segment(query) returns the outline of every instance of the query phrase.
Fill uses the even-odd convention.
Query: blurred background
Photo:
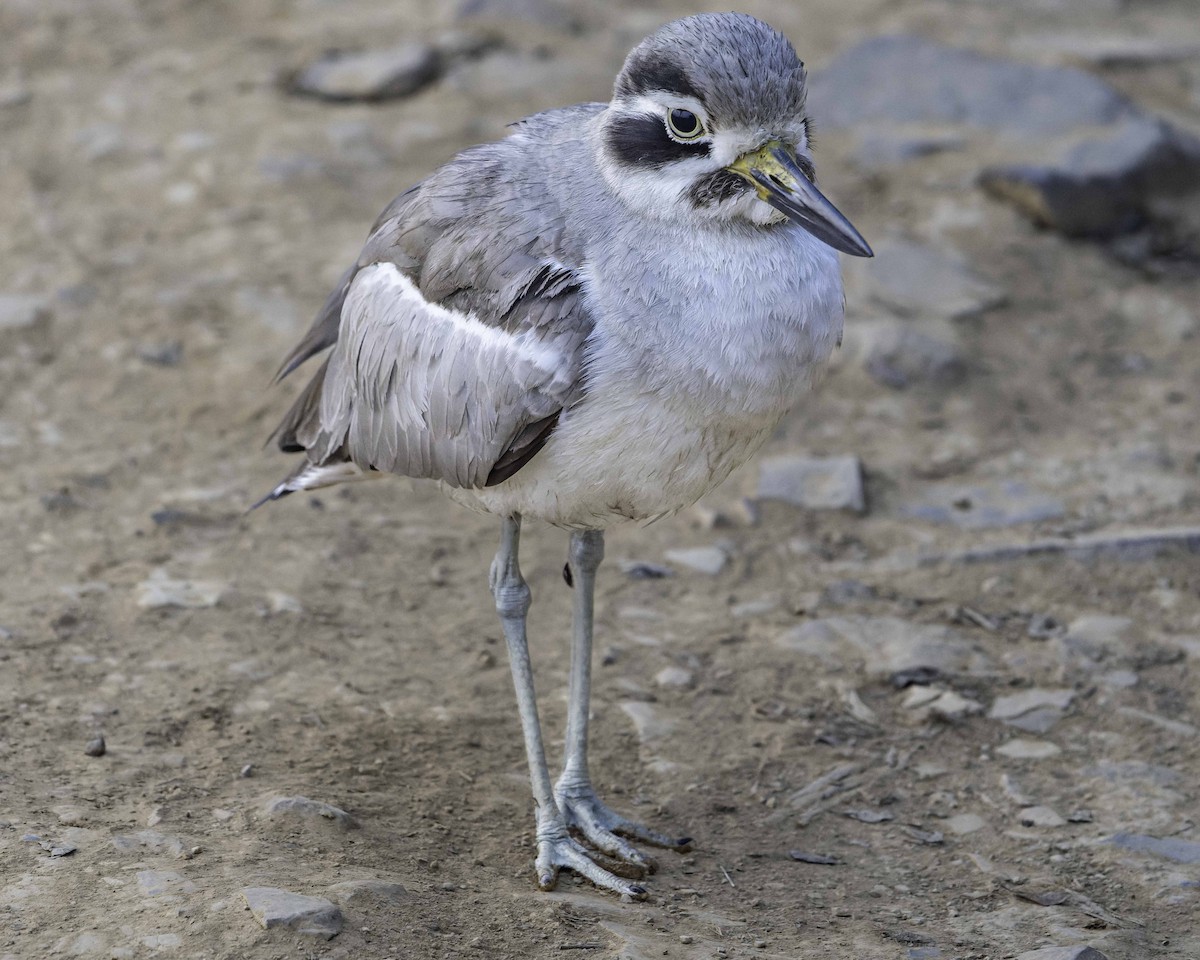
[[[1200,955],[1196,656],[1200,656],[1200,353],[1200,20],[1194,0],[764,0],[740,5],[788,34],[809,67],[820,186],[876,247],[876,260],[848,263],[846,340],[830,372],[754,463],[680,517],[613,533],[601,575],[593,759],[600,792],[652,824],[700,838],[694,855],[664,858],[650,905],[623,906],[566,878],[552,897],[531,891],[532,824],[519,727],[485,576],[496,526],[405,480],[295,498],[243,515],[292,465],[262,445],[301,383],[269,381],[388,201],[445,159],[533,111],[606,97],[627,50],[660,24],[708,5],[556,0],[0,0],[0,758],[0,958],[47,956],[317,956],[555,955],[566,946],[616,956],[997,957],[1060,946],[1064,960]],[[563,534],[532,528],[524,555],[535,597],[532,644],[550,744],[562,720],[569,596],[561,584]],[[307,919],[251,917],[240,891],[259,886],[326,899],[340,933],[327,943]]]

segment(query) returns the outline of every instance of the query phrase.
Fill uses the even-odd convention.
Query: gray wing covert
[[[334,349],[275,434],[283,450],[306,450],[309,464],[322,465],[350,460],[362,468],[439,479],[456,486],[478,487],[501,482],[523,467],[549,438],[562,411],[581,396],[583,349],[592,326],[583,304],[578,270],[583,255],[568,244],[561,212],[543,186],[534,188],[513,165],[511,140],[466,152],[393,202],[377,222],[357,263],[345,274],[309,332],[284,363],[281,376],[331,345]]]

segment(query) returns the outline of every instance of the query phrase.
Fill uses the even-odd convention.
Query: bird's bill
[[[817,188],[801,169],[790,151],[779,141],[772,141],[759,149],[741,156],[727,169],[751,182],[756,188],[758,197],[804,228],[814,236],[838,251],[858,257],[873,257],[873,251],[858,231]]]

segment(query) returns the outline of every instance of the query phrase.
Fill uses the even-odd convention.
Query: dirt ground
[[[738,499],[755,485],[751,464],[699,509],[653,525],[612,531],[598,591],[592,762],[597,786],[615,807],[697,843],[689,855],[662,854],[646,904],[623,903],[565,875],[552,895],[532,887],[532,803],[503,643],[485,581],[498,526],[407,480],[297,497],[245,514],[291,463],[262,445],[297,386],[269,387],[271,376],[388,199],[449,155],[537,109],[605,97],[625,51],[655,25],[695,8],[675,1],[578,5],[579,30],[501,25],[504,44],[407,100],[342,106],[287,95],[279,79],[324,51],[433,39],[455,24],[451,14],[420,0],[2,0],[0,17],[0,294],[38,297],[36,318],[0,329],[0,957],[546,957],[572,951],[603,957],[1006,958],[1045,946],[1091,945],[1111,960],[1200,957],[1200,562],[1182,548],[1002,554],[970,563],[915,561],[1000,544],[1200,527],[1196,277],[1150,278],[1092,247],[1040,232],[975,187],[972,149],[869,173],[854,166],[848,138],[831,131],[816,147],[822,184],[868,238],[934,240],[959,252],[1004,303],[954,325],[967,363],[960,379],[896,390],[869,377],[855,352],[855,327],[885,315],[865,294],[867,263],[850,278],[846,350],[764,453],[861,457],[869,506],[863,515],[765,503],[756,517]],[[742,5],[787,32],[814,70],[866,36],[906,31],[1011,57],[1067,31],[1178,42],[1197,30],[1190,1],[1036,0],[1015,4],[889,0],[766,0]],[[569,609],[563,533],[528,524],[522,559],[535,596],[530,639],[551,754],[564,720]],[[1200,65],[1194,56],[1094,67],[1122,92],[1187,126],[1200,127]],[[1011,483],[1058,504],[1046,520],[974,526],[913,515],[913,502]],[[257,924],[241,892],[267,886],[336,901],[345,925],[333,940]],[[354,818],[268,815],[265,805],[282,795],[333,804]],[[667,551],[717,545],[730,559],[714,576],[665,559]],[[620,561],[668,562],[674,577],[638,580]],[[103,756],[84,751],[102,733]]]

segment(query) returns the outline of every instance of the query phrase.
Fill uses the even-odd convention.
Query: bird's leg
[[[563,815],[555,801],[542,741],[526,635],[526,617],[531,601],[531,593],[519,570],[518,551],[521,521],[519,514],[503,519],[500,547],[490,570],[490,583],[506,639],[523,730],[535,805],[537,854],[536,867],[538,886],[545,890],[554,888],[559,868],[569,868],[588,878],[598,886],[639,899],[646,897],[645,889],[604,869],[591,859],[585,849],[569,836]]]
[[[629,837],[655,845],[675,849],[687,849],[691,843],[690,838],[673,839],[615,813],[599,800],[590,781],[587,756],[591,674],[594,588],[597,570],[604,556],[603,531],[588,530],[571,533],[569,560],[574,586],[573,625],[564,769],[555,786],[555,797],[568,825],[576,829],[601,852],[648,872],[654,870],[654,863],[622,837]]]

